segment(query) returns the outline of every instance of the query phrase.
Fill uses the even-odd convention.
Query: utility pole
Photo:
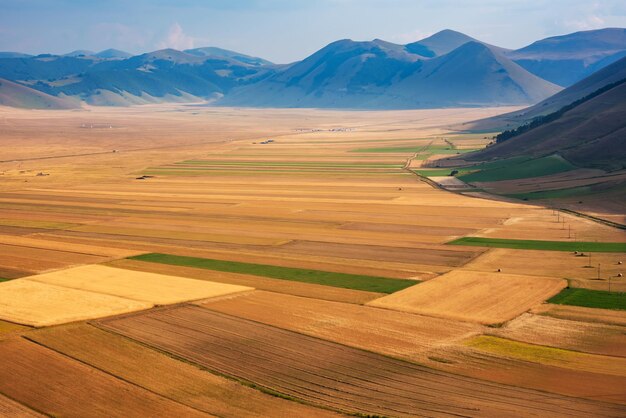
[[[600,263],[598,263],[597,274],[597,279],[600,280]]]
[[[571,224],[568,224],[568,239],[571,239]]]

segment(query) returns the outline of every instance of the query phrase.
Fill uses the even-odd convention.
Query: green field
[[[413,153],[440,154],[462,154],[476,151],[476,149],[455,149],[450,146],[434,146],[418,145],[416,146],[392,147],[370,148],[361,148],[352,150],[349,152],[362,153]]]
[[[303,167],[356,168],[400,168],[404,166],[401,164],[367,163],[343,163],[321,162],[242,162],[220,161],[191,160],[182,162],[174,163],[178,166],[191,166],[195,168],[197,166],[224,166],[231,167],[229,166],[272,167]]]
[[[562,292],[548,300],[549,303],[555,304],[607,309],[620,310],[626,310],[626,293],[592,290],[577,288],[565,288]]]
[[[590,186],[581,186],[579,187],[569,188],[565,189],[549,190],[531,192],[525,193],[512,194],[508,194],[505,196],[524,200],[537,200],[548,199],[563,198],[579,196],[590,194],[592,190]]]
[[[0,276],[0,282],[4,282],[8,281],[13,279],[1,278]]]
[[[271,278],[309,283],[343,288],[382,293],[392,293],[419,283],[414,280],[399,279],[371,276],[340,273],[258,264],[190,257],[155,253],[133,256],[128,259],[188,267],[234,273],[246,274]]]
[[[504,239],[492,238],[470,237],[465,237],[446,243],[450,245],[458,245],[488,247],[516,249],[560,251],[603,252],[626,252],[626,243],[600,242],[587,242],[553,241]]]
[[[577,168],[559,156],[554,155],[530,160],[518,162],[513,162],[512,159],[497,162],[498,166],[493,165],[489,166],[486,165],[474,167],[480,171],[459,176],[460,179],[466,182],[488,182],[528,178],[545,176],[573,170]]]
[[[452,170],[456,170],[453,168],[449,168],[451,169],[445,168],[447,169],[422,169],[412,170],[412,171],[425,177],[432,177],[449,176],[452,171]]]

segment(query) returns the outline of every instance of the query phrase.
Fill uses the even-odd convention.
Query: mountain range
[[[80,50],[61,55],[46,54],[34,56],[17,52],[0,52],[0,78],[8,81],[0,85],[0,96],[6,97],[20,85],[20,99],[11,101],[27,107],[45,97],[48,107],[72,107],[81,101],[94,105],[127,105],[170,101],[199,102],[208,101],[216,105],[237,106],[348,108],[367,109],[399,109],[468,106],[525,105],[537,103],[626,56],[626,30],[610,28],[543,39],[516,51],[487,44],[459,32],[444,30],[422,40],[404,45],[378,40],[361,42],[342,40],[331,43],[303,60],[287,65],[276,65],[264,59],[214,47],[180,50],[166,49],[134,56],[122,51],[111,49],[99,52]]]
[[[531,157],[540,157],[554,154],[558,154],[579,167],[598,168],[610,171],[626,169],[626,57],[625,57],[544,101],[522,111],[477,122],[475,125],[484,127],[490,123],[506,120],[512,121],[510,131],[504,133],[496,144],[474,154],[467,156],[469,160],[486,161],[523,155]]]

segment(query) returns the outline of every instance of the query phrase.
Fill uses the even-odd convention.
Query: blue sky
[[[180,49],[205,46],[217,46],[263,57],[278,63],[286,63],[301,59],[334,40],[348,38],[359,40],[383,39],[391,42],[406,43],[420,39],[445,28],[455,29],[487,42],[509,48],[519,48],[544,37],[603,27],[626,27],[626,1],[622,0],[308,0],[0,0],[0,51],[17,51],[31,53],[63,53],[78,49],[100,50],[112,47],[136,53],[168,47]]]

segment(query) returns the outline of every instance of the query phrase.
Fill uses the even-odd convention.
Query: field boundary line
[[[216,417],[223,418],[211,413],[197,408],[166,396],[145,387],[139,385],[120,376],[118,376],[101,368],[63,352],[49,346],[33,339],[27,335],[21,335],[22,338],[29,342],[56,353],[64,357],[107,375],[108,375],[116,379],[151,393],[159,397],[189,408],[204,414],[209,414]]]
[[[29,410],[30,410],[43,416],[49,417],[52,418],[56,418],[55,416],[42,411],[22,402],[21,401],[10,396],[5,393],[0,391],[0,395],[1,395],[10,400],[18,404],[19,405],[23,406]]]
[[[150,344],[121,333],[109,327],[102,321],[97,320],[87,321],[87,324],[102,331],[119,337],[158,353],[173,360],[182,362],[197,369],[239,384],[267,395],[277,398],[324,410],[335,412],[342,414],[348,414],[344,411],[328,407],[324,405],[317,404],[300,399],[246,379],[223,373],[205,366],[185,357]],[[205,309],[201,307],[185,303],[177,305],[164,307],[156,307],[150,311],[159,310],[172,309],[176,307],[192,306],[198,309]],[[106,318],[112,320],[119,318],[122,319],[133,314],[132,313]],[[236,319],[244,319],[235,316],[231,316]],[[213,313],[217,313],[216,311],[208,310]],[[139,314],[139,312],[134,313]]]

